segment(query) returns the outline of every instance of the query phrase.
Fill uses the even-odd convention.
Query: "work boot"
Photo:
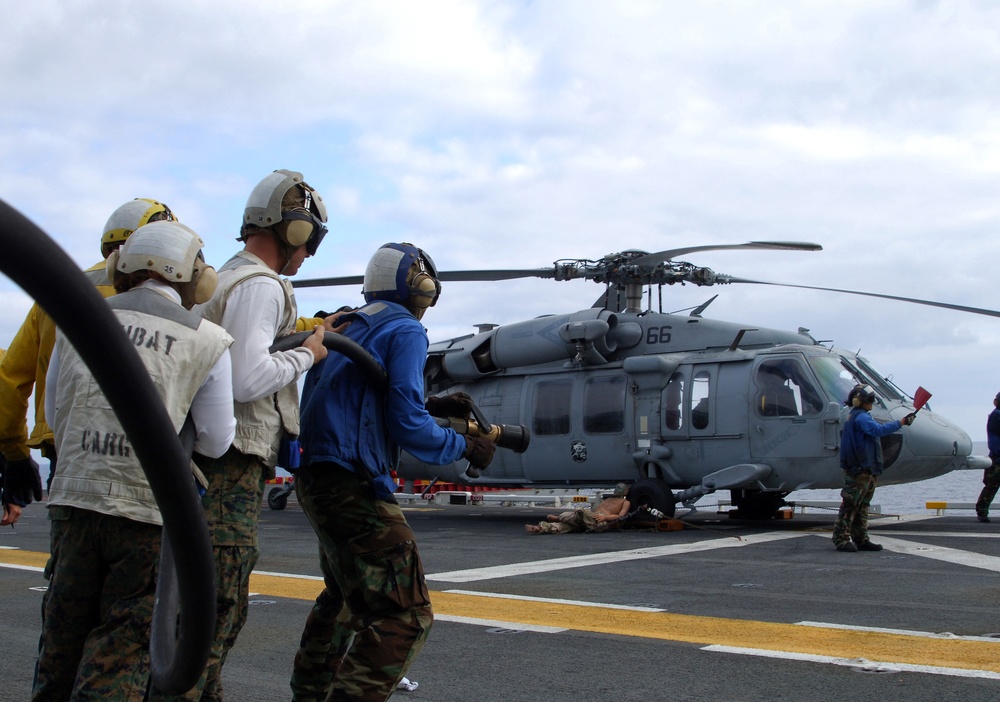
[[[851,541],[836,545],[836,550],[842,552],[854,552],[858,551],[858,547]]]
[[[987,514],[979,513],[977,513],[977,517],[978,521],[986,523],[987,523],[991,522]]]
[[[883,546],[879,544],[874,543],[868,540],[866,540],[856,545],[856,550],[861,551],[879,551],[883,550]]]

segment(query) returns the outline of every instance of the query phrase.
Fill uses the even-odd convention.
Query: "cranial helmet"
[[[441,287],[437,275],[436,267],[430,257],[420,249],[408,243],[387,243],[375,252],[366,269],[363,286],[363,292],[367,303],[376,300],[386,300],[402,304],[415,313],[420,318],[425,310],[435,304],[440,294]]]
[[[144,198],[137,198],[120,206],[112,213],[104,227],[102,238],[102,254],[106,259],[111,250],[119,246],[138,228],[150,222],[159,221],[176,221],[176,218],[168,206],[155,200]]]
[[[203,240],[192,229],[178,222],[157,221],[143,226],[130,236],[120,249],[111,253],[106,264],[109,279],[113,280],[115,271],[126,274],[145,269],[157,273],[170,283],[176,284],[181,296],[183,306],[189,309],[194,305],[208,302],[217,287],[217,277],[215,269],[205,263],[202,253]]]
[[[285,245],[296,248],[306,244],[309,255],[314,255],[327,231],[324,224],[327,220],[327,211],[320,195],[304,181],[302,173],[281,169],[273,172],[260,181],[250,194],[244,212],[241,240],[245,240],[246,235],[253,232],[247,227],[270,228]]]
[[[849,403],[852,407],[859,407],[864,404],[874,403],[876,396],[874,389],[869,385],[857,385],[852,390],[848,397]]]

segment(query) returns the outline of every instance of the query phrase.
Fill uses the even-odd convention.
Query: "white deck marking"
[[[893,662],[870,661],[863,659],[851,659],[826,656],[716,645],[701,648],[706,651],[726,653],[836,665],[855,668],[862,668],[880,672],[896,671],[971,678],[1000,680],[1000,673],[990,671],[918,665]]]
[[[0,567],[14,569],[30,571],[37,572],[44,572],[44,568],[35,566],[23,565],[16,564],[0,563]]]
[[[529,631],[539,633],[560,633],[568,630],[565,628],[528,624],[517,622],[511,622],[450,615],[439,614],[435,613],[434,618],[435,621],[444,621],[490,627],[495,627],[519,631]]]
[[[893,538],[879,534],[877,542],[887,550],[898,553],[926,558],[1000,573],[1000,557],[992,556],[930,544],[916,542]]]
[[[908,515],[895,515],[869,519],[869,527],[874,526],[892,525],[936,519],[936,515],[912,514]]]
[[[455,589],[444,590],[445,593],[491,598],[553,603],[585,607],[593,607],[605,609],[615,609],[644,612],[664,612],[668,610],[660,608],[611,604],[552,598],[546,598],[500,593],[495,593]]]
[[[726,537],[693,543],[594,554],[524,562],[504,565],[427,574],[428,580],[459,583],[511,577],[626,561],[672,556],[724,548],[746,546],[799,537],[805,535],[828,536],[829,530],[818,532],[775,532],[739,537]],[[1000,558],[923,544],[914,544],[884,536],[884,532],[879,534],[879,541],[892,551],[919,556],[1000,572]],[[916,514],[870,520],[870,526],[897,524],[935,519],[936,515],[924,515]]]
[[[896,536],[912,536],[942,538],[970,538],[979,540],[1000,539],[1000,533],[966,532],[938,532],[891,530],[892,531],[879,531],[879,535],[884,534]]]
[[[740,537],[727,537],[693,543],[601,553],[525,562],[506,565],[429,574],[425,577],[429,580],[447,582],[467,582],[510,577],[582,567],[684,554],[717,549],[739,547],[806,536],[808,532],[774,532]]]

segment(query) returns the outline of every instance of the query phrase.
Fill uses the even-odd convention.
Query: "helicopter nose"
[[[954,457],[954,464],[952,470],[959,469],[972,451],[972,441],[965,431],[945,418],[926,410],[918,413],[912,425],[903,429],[905,446],[915,457]]]

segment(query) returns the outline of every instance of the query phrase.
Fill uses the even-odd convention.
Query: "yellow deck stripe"
[[[0,563],[23,566],[29,566],[43,568],[48,560],[49,555],[45,553],[9,549],[4,549],[0,551]]]
[[[436,614],[569,629],[573,630],[684,642],[702,645],[720,645],[899,663],[1000,672],[1000,642],[940,639],[891,633],[847,630],[779,623],[655,612],[644,612],[538,601],[507,599],[432,591],[431,600]],[[260,575],[251,575],[251,591],[266,595],[313,600],[323,587],[319,581]]]
[[[437,614],[643,638],[650,638],[704,645],[718,645],[907,664],[1000,672],[1000,642],[941,639],[894,633],[845,630],[791,624],[656,612],[645,612],[552,602],[499,598],[433,591],[431,596],[434,609]],[[313,601],[322,588],[322,583],[314,579],[255,574],[251,578],[251,591],[261,595]],[[47,554],[13,550],[0,550],[0,563],[44,567]]]

